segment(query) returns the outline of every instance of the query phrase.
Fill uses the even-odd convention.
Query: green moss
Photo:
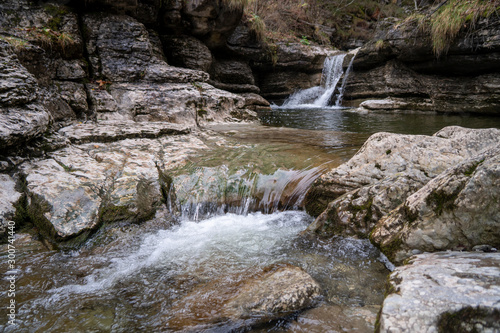
[[[475,171],[479,165],[483,162],[484,162],[484,159],[481,159],[483,160],[477,162],[472,165],[466,170],[465,169],[464,175],[468,176],[470,177]]]
[[[381,245],[380,247],[380,251],[392,262],[394,262],[395,256],[397,251],[401,249],[402,241],[398,236],[394,236],[393,240],[392,240],[388,243],[385,245]]]
[[[380,171],[382,169],[381,165],[377,162],[375,164],[375,168],[379,169]]]
[[[431,193],[426,199],[426,204],[434,206],[434,212],[439,216],[446,210],[452,210],[455,206],[454,202],[458,196],[458,190],[450,194],[445,192],[441,190],[438,190]]]
[[[390,155],[392,152],[391,148],[390,150],[389,148],[386,152],[386,155]]]
[[[413,212],[406,204],[401,207],[400,211],[404,218],[411,224],[417,220],[419,216],[418,212]]]
[[[437,323],[438,332],[443,333],[447,332],[462,333],[471,333],[487,331],[488,328],[492,331],[496,331],[500,330],[500,310],[495,308],[477,307],[467,306],[457,311],[451,312],[446,312],[441,315],[438,320]],[[479,323],[481,324],[482,328],[480,329],[475,325]]]

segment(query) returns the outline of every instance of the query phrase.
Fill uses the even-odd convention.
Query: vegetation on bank
[[[500,16],[500,0],[445,0],[443,1],[435,1],[435,6],[429,8],[425,11],[412,14],[403,21],[401,26],[411,25],[416,23],[418,28],[423,32],[429,34],[431,39],[434,52],[437,58],[447,53],[451,45],[458,35],[462,32],[469,34],[473,33],[477,22],[481,19],[493,16]]]
[[[397,26],[417,25],[419,29],[431,37],[434,53],[438,57],[446,53],[458,34],[464,31],[468,33],[474,32],[475,25],[480,19],[490,17],[494,15],[500,16],[500,0],[316,0],[285,0],[281,1],[265,0],[224,0],[233,3],[238,3],[245,6],[245,19],[250,28],[254,31],[259,39],[270,42],[279,41],[294,41],[309,45],[310,42],[342,48],[352,44],[353,40],[367,41],[373,38],[375,30],[383,25],[384,28],[393,23]]]
[[[245,16],[247,24],[251,27],[260,38],[270,41],[295,41],[307,45],[311,42],[339,47],[350,39],[360,39],[364,41],[370,40],[379,22],[389,17],[402,18],[407,17],[407,9],[413,5],[413,0],[393,0],[389,1],[381,0],[285,0],[281,1],[265,0],[248,0],[245,9]]]

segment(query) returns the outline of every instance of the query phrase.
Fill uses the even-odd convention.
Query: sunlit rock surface
[[[46,159],[29,161],[22,165],[22,173],[26,180],[25,188],[28,198],[27,208],[29,215],[44,237],[54,242],[63,242],[59,246],[76,246],[86,239],[88,233],[103,223],[120,221],[139,222],[152,218],[158,209],[164,206],[169,200],[171,181],[163,172],[165,169],[180,165],[186,161],[187,153],[204,146],[196,137],[183,135],[175,136],[160,136],[156,139],[133,139],[137,135],[147,137],[157,134],[166,129],[170,131],[175,129],[162,126],[155,127],[151,124],[142,130],[138,129],[126,131],[111,125],[106,127],[124,139],[104,144],[93,140],[114,141],[111,132],[109,137],[100,138],[101,132],[84,125],[78,129],[63,129],[74,141],[85,142],[91,137],[93,142],[69,147],[50,153]],[[125,139],[129,134],[131,139]]]
[[[498,332],[500,328],[500,305],[497,301],[500,297],[500,253],[443,252],[442,253],[422,254],[413,257],[408,265],[398,267],[390,276],[387,288],[388,295],[384,301],[378,322],[378,328],[381,332]]]
[[[496,129],[470,129],[454,126],[443,129],[432,136],[379,133],[372,135],[354,157],[346,163],[321,176],[314,184],[306,199],[306,207],[310,213],[316,215],[321,214],[313,224],[309,227],[307,231],[325,235],[338,234],[367,237],[377,221],[404,202],[406,198],[421,188],[431,180],[449,168],[469,158],[477,156],[489,148],[497,146],[500,130]],[[488,202],[494,202],[494,198],[485,193],[485,197],[490,198]],[[471,209],[465,205],[464,210]]]

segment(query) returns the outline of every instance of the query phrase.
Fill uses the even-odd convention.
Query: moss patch
[[[477,162],[473,164],[468,168],[464,171],[464,175],[468,176],[470,177],[475,171],[479,165],[483,162],[484,162],[484,159],[481,159],[483,160]]]
[[[458,191],[451,193],[447,193],[441,190],[439,190],[431,193],[426,199],[426,204],[434,206],[434,212],[439,216],[446,210],[452,210],[455,206],[455,201],[458,196]]]
[[[380,247],[380,251],[384,253],[388,259],[392,262],[394,262],[395,256],[397,251],[401,249],[402,241],[399,237],[395,236],[395,238],[385,245],[381,245]]]
[[[484,329],[491,329],[491,331],[496,331],[500,330],[500,310],[495,308],[475,307],[468,306],[454,312],[447,312],[442,314],[439,318],[437,324],[438,332],[442,333],[449,332],[462,333],[480,332],[487,331]]]

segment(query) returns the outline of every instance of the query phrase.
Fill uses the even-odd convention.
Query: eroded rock
[[[450,167],[475,156],[497,145],[500,129],[481,129],[477,130],[451,126],[443,129],[432,136],[379,133],[372,135],[352,159],[332,171],[321,176],[312,187],[306,199],[306,207],[310,213],[320,215],[307,231],[325,235],[338,234],[367,237],[378,220],[403,203],[405,199]]]
[[[432,252],[453,249],[461,249],[472,250],[475,246],[485,244],[495,247],[500,247],[500,215],[498,211],[500,176],[500,148],[497,144],[497,147],[468,159],[451,168],[432,180],[419,190],[407,198],[405,202],[378,222],[371,235],[371,240],[380,247],[385,254],[395,263],[400,263],[416,252]]]
[[[491,253],[442,252],[430,254],[420,254],[412,258],[409,265],[398,267],[390,276],[388,286],[388,295],[384,301],[379,319],[379,332],[453,332],[463,331],[470,332],[495,332],[499,330],[500,306],[498,302],[500,295],[500,253]]]

